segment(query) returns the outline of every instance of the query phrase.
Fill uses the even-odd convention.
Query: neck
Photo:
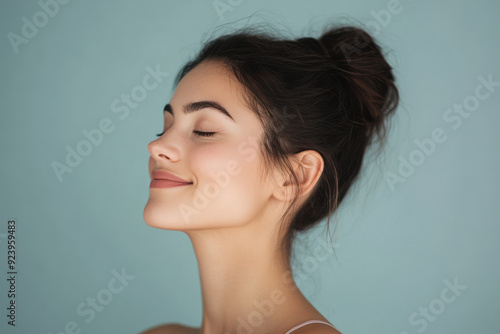
[[[310,305],[297,288],[290,271],[281,259],[281,254],[277,248],[279,237],[269,228],[273,224],[250,223],[242,226],[221,229],[199,230],[186,232],[191,240],[198,262],[201,283],[203,314],[201,333],[224,333],[266,331],[275,328],[277,324],[285,322],[290,313],[292,305],[299,305],[295,302],[300,300],[303,308],[305,302]]]

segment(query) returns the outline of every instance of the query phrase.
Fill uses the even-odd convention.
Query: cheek
[[[246,222],[261,208],[264,198],[262,181],[260,177],[260,160],[257,154],[244,154],[235,147],[231,148],[213,147],[209,148],[205,147],[191,157],[193,172],[197,178],[198,183],[196,188],[197,196],[206,204],[201,207],[204,217],[217,217],[217,223],[233,225]]]
[[[224,184],[225,188],[234,189],[238,189],[245,185],[255,184],[259,181],[259,157],[256,153],[250,155],[246,152],[241,151],[236,147],[230,147],[214,146],[212,147],[205,147],[194,153],[191,157],[192,168],[193,172],[199,179],[200,185],[202,182],[213,181],[215,182],[223,176],[230,178]]]

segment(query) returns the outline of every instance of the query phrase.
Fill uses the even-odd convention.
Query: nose
[[[149,143],[147,147],[150,154],[152,158],[158,162],[170,160],[171,161],[176,161],[180,158],[179,149],[174,146],[171,141],[166,138],[166,133],[164,135],[153,141]]]

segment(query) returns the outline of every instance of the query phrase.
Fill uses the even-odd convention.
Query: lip
[[[176,182],[181,183],[191,184],[192,182],[183,179],[166,171],[162,170],[153,170],[151,174],[152,181],[153,180],[168,180]]]
[[[150,188],[169,188],[183,186],[192,184],[192,183],[168,172],[163,170],[153,170],[151,174],[152,179],[150,184]]]
[[[153,179],[150,184],[150,188],[169,188],[183,186],[191,185],[191,183],[183,183],[169,180],[163,179]]]

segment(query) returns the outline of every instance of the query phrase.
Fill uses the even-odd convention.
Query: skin
[[[307,320],[315,319],[327,321],[307,300],[297,287],[288,269],[282,264],[278,248],[281,238],[277,222],[289,204],[292,185],[285,176],[274,169],[270,178],[264,178],[262,153],[256,148],[264,132],[259,120],[246,105],[244,88],[222,64],[212,61],[204,61],[188,73],[180,82],[170,102],[174,116],[167,112],[164,116],[164,134],[149,144],[149,174],[154,169],[163,169],[191,182],[190,185],[164,189],[150,188],[150,195],[143,214],[145,222],[152,227],[185,232],[191,240],[198,262],[201,283],[203,314],[201,328],[196,329],[172,325],[159,327],[143,333],[237,333],[242,320],[249,324],[249,315],[260,312],[255,303],[268,301],[270,312],[263,317],[261,322],[252,322],[253,333],[284,333],[293,326]],[[324,164],[320,155],[314,151],[304,151],[296,154],[295,171],[303,187],[300,197],[301,201],[308,196],[322,173]],[[230,113],[234,121],[213,109],[207,108],[185,115],[181,109],[184,104],[201,100],[215,100]],[[303,329],[315,329],[314,333],[341,333],[325,325],[307,325]],[[227,182],[222,185],[215,184],[212,174],[225,173]],[[198,137],[192,131],[217,132],[213,137]],[[207,203],[195,201],[201,194],[205,195]]]

